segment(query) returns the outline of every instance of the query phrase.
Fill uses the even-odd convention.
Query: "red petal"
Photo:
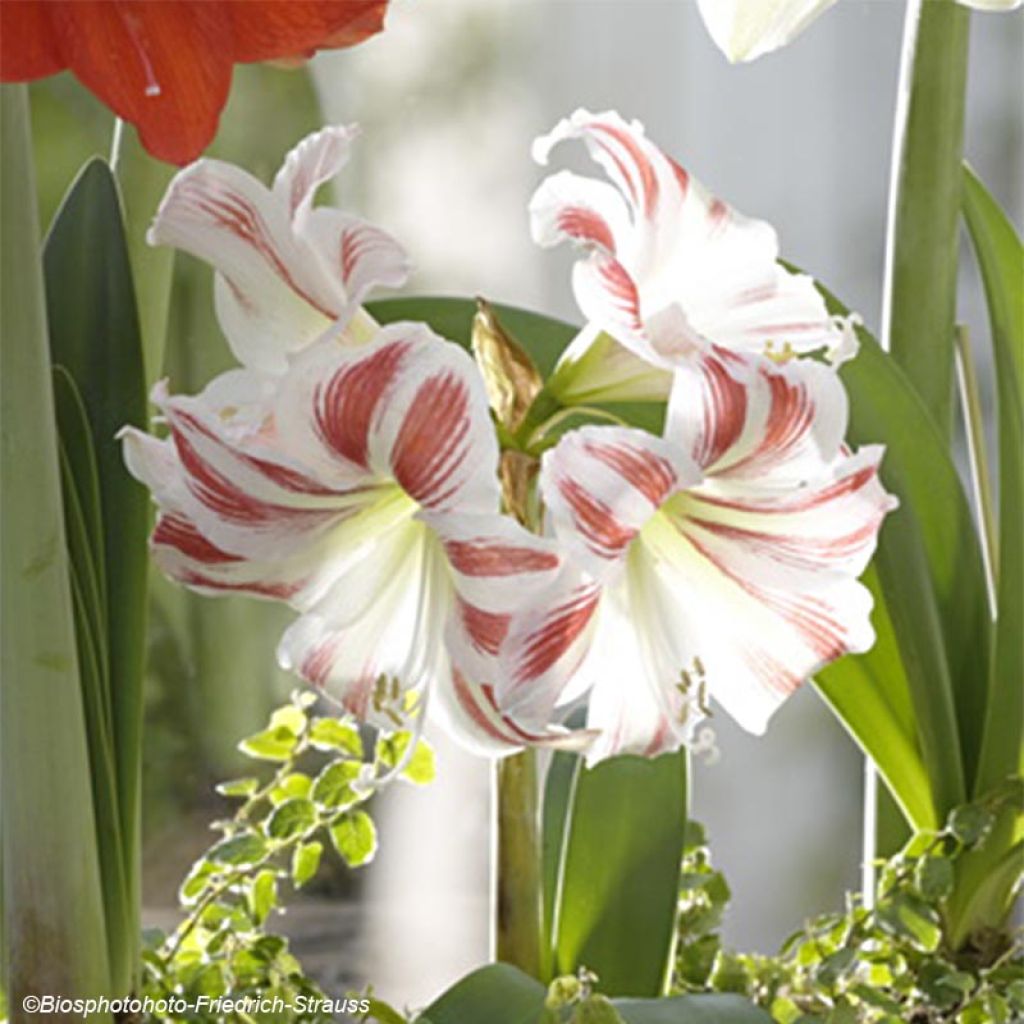
[[[0,81],[29,81],[62,71],[65,66],[55,39],[49,15],[50,4],[42,0],[3,0],[0,4]]]
[[[212,139],[230,86],[232,63],[225,41],[230,39],[231,20],[223,4],[184,0],[151,0],[145,3],[113,2],[109,0],[80,0],[63,4],[51,14],[62,54],[78,78],[118,115],[135,125],[148,152],[161,159],[180,164],[193,160]]]
[[[248,2],[224,4],[230,14],[234,35],[233,60],[241,62],[257,61],[296,56],[311,56],[318,49],[350,46],[382,30],[388,0],[335,0],[331,2],[314,2],[270,0],[248,0]]]

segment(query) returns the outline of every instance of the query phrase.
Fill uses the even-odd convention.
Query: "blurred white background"
[[[543,172],[530,161],[530,141],[578,106],[615,109],[644,123],[650,135],[714,191],[746,213],[768,219],[780,233],[783,255],[821,279],[877,329],[880,301],[892,117],[903,21],[902,0],[842,0],[792,46],[749,65],[731,68],[713,45],[691,0],[393,0],[387,32],[361,47],[317,56],[313,72],[327,119],[364,125],[355,169],[343,177],[339,201],[393,231],[412,253],[417,268],[411,292],[477,294],[578,320],[569,285],[570,252],[540,252],[529,240],[526,205]],[[843,892],[859,882],[862,763],[855,747],[809,687],[782,709],[765,739],[751,738],[716,716],[721,761],[694,769],[692,815],[708,825],[716,859],[731,881],[735,899],[725,927],[727,940],[744,949],[771,950],[808,915],[841,905]],[[382,849],[369,874],[367,971],[377,990],[394,1002],[419,1005],[488,955],[489,767],[435,737],[441,752],[441,777],[429,790],[394,792],[381,812]],[[967,146],[970,160],[1019,224],[1021,216],[1024,15],[973,16]],[[987,337],[977,281],[966,271],[963,307],[978,339]]]

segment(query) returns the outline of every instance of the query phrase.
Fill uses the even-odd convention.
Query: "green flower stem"
[[[913,0],[908,5],[908,31],[901,75],[901,94],[896,127],[883,332],[893,356],[911,378],[946,438],[952,435],[954,416],[954,339],[962,149],[969,24],[969,11],[954,0]]]
[[[496,959],[514,965],[537,979],[541,976],[541,935],[542,905],[540,871],[540,843],[536,751],[529,749],[499,761],[497,768],[497,870],[495,936]]]
[[[125,228],[135,288],[142,337],[147,387],[163,375],[164,359],[175,251],[167,246],[153,247],[146,242],[146,233],[176,168],[155,159],[142,148],[134,129],[122,124],[116,133],[111,158],[123,195]]]

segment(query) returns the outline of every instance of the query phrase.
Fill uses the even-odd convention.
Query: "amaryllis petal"
[[[301,451],[325,474],[361,472],[373,478],[393,478],[410,498],[428,510],[492,513],[498,508],[497,451],[482,382],[469,355],[457,347],[441,340],[422,324],[399,323],[381,329],[373,343],[349,350],[325,339],[297,357],[276,406],[278,427],[288,444]]]
[[[647,520],[667,498],[681,488],[695,485],[701,477],[695,463],[689,462],[681,449],[638,429],[609,427],[584,427],[567,434],[545,459],[540,488],[556,534],[580,565],[596,577],[602,577],[624,560],[627,549]]]
[[[569,238],[589,252],[575,266],[573,280],[577,300],[588,320],[653,365],[671,370],[713,345],[747,353],[827,351],[834,359],[849,356],[853,342],[851,331],[831,318],[810,277],[789,272],[778,264],[778,244],[774,230],[764,222],[746,218],[709,193],[681,167],[648,140],[641,125],[609,112],[597,115],[580,109],[535,143],[534,154],[543,164],[558,141],[580,138],[620,191],[623,200],[615,204],[604,189],[574,175],[557,174],[540,185],[531,205],[534,238],[545,246]],[[623,224],[623,201],[630,212]]]
[[[177,164],[199,152],[214,135],[230,87],[231,63],[223,53],[224,40],[230,39],[230,20],[224,5],[199,2],[130,4],[111,3],[106,0],[77,0],[51,12],[51,25],[65,64],[73,69],[78,79],[118,115],[136,126],[144,146],[157,158]]]
[[[834,4],[835,0],[698,0],[698,7],[710,34],[719,48],[732,63],[750,61],[788,43],[822,13]]]
[[[225,4],[231,17],[234,61],[243,62],[261,61],[284,57],[310,57],[317,49],[352,45],[382,30],[388,0],[335,0],[327,2],[311,2],[307,0],[289,0],[285,5],[279,0],[248,0]]]
[[[52,33],[49,18],[50,3],[45,0],[6,0],[0,7],[0,81],[30,81],[59,72],[65,67],[58,44]]]
[[[288,156],[271,190],[238,167],[215,160],[200,160],[174,177],[147,237],[151,244],[170,244],[210,263],[217,271],[215,298],[219,322],[235,354],[244,365],[272,375],[286,370],[288,354],[299,351],[329,329],[340,332],[349,323],[369,290],[376,285],[398,286],[408,274],[408,262],[400,245],[382,231],[337,210],[311,208],[316,189],[344,166],[355,128],[334,125],[306,138]]]
[[[410,520],[383,532],[372,544],[365,546],[341,572],[329,592],[287,630],[277,650],[282,666],[343,701],[348,710],[360,718],[382,722],[404,718],[409,710],[406,694],[423,690],[430,682],[447,673],[447,656],[443,634],[451,603],[451,584],[440,545],[425,526]]]
[[[381,30],[387,0],[289,0],[285,2],[202,0],[123,0],[5,0],[0,9],[0,80],[27,81],[68,68],[117,115],[137,126],[143,145],[156,157],[182,165],[195,158],[212,139],[229,90],[234,62],[310,56],[319,48],[351,45]]]
[[[731,62],[746,62],[784,46],[795,38],[822,13],[832,6],[835,0],[698,0],[698,7],[708,30],[718,47]],[[982,11],[1007,11],[1020,6],[1022,0],[958,0],[962,5]]]
[[[798,486],[823,463],[839,455],[848,420],[848,399],[839,377],[831,368],[811,360],[794,360],[781,364],[716,349],[676,374],[664,435],[692,453],[697,462],[712,474],[716,487],[725,488],[740,480],[748,487],[767,480],[775,491],[784,486]]]

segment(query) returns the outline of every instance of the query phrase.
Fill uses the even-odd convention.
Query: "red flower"
[[[28,81],[69,69],[120,117],[136,126],[146,150],[160,159],[179,164],[191,162],[213,138],[229,89],[234,63],[311,56],[317,49],[350,46],[381,30],[388,0],[334,0],[328,3],[297,0],[0,0],[0,81]]]

